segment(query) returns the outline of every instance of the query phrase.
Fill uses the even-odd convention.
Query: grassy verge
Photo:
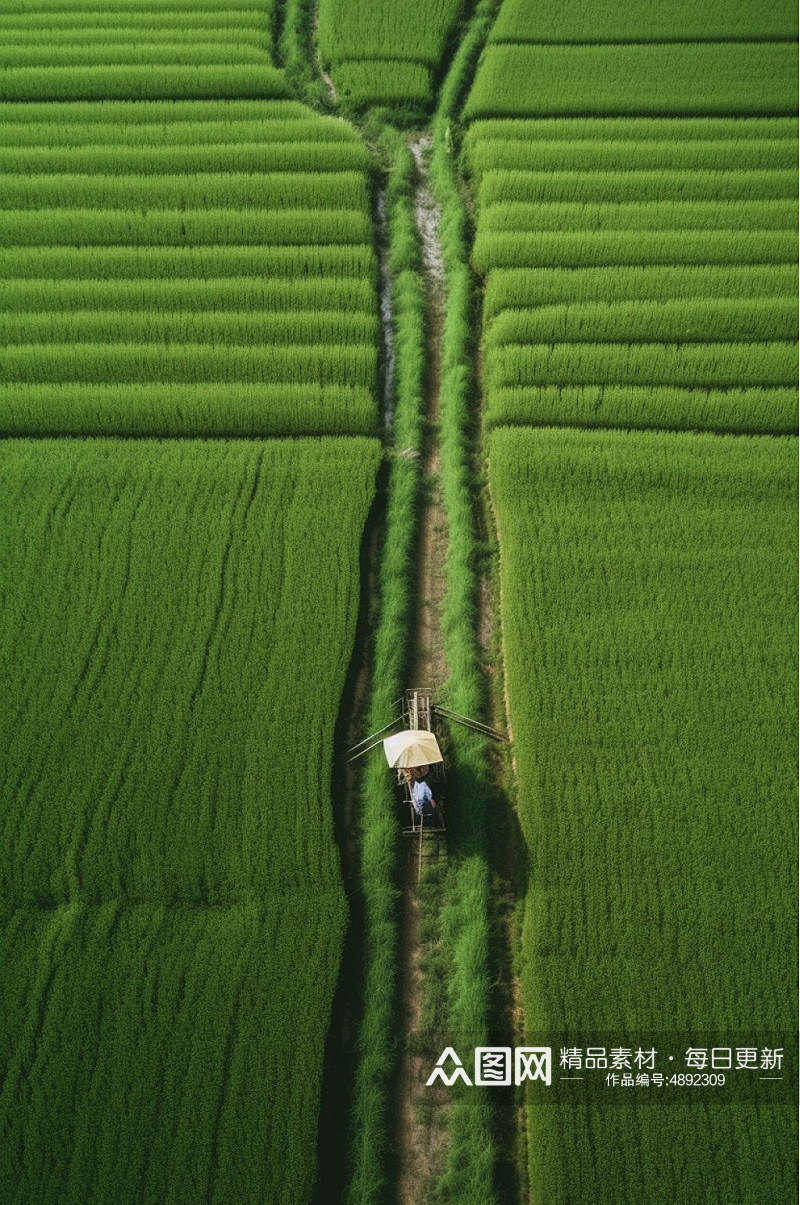
[[[496,0],[480,0],[442,86],[434,122],[430,180],[442,213],[440,232],[445,269],[447,302],[443,333],[440,408],[443,495],[450,535],[446,568],[446,594],[442,616],[446,657],[451,673],[447,686],[447,704],[464,715],[481,716],[487,706],[479,643],[480,548],[475,511],[474,435],[476,294],[474,278],[469,265],[468,222],[457,173],[458,114],[496,10]],[[485,742],[458,726],[451,733],[457,804],[450,818],[452,840],[442,927],[449,956],[449,1036],[467,1062],[473,1047],[488,1042],[491,989],[490,956],[490,883],[487,818],[493,787]],[[444,1198],[483,1205],[496,1198],[494,1119],[491,1099],[486,1089],[454,1089],[448,1163],[439,1191]]]
[[[379,139],[379,151],[388,162],[386,201],[396,360],[393,431],[387,492],[385,534],[380,556],[379,617],[375,642],[367,731],[375,731],[392,719],[392,705],[405,688],[408,635],[412,620],[417,519],[420,483],[419,451],[421,446],[424,387],[425,308],[412,199],[413,160],[400,135],[385,129]],[[362,846],[361,881],[364,899],[364,1006],[352,1107],[350,1165],[347,1201],[360,1205],[383,1199],[387,1183],[389,1099],[396,1059],[397,955],[397,889],[395,883],[398,835],[393,792],[380,751],[368,755],[360,788]]]

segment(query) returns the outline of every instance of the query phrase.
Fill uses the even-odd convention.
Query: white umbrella
[[[406,730],[384,739],[383,743],[388,765],[394,768],[407,768],[443,762],[443,758],[434,734],[426,730]]]

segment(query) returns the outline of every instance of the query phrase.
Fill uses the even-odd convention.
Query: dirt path
[[[440,470],[441,462],[438,433],[442,327],[444,315],[444,270],[439,237],[440,212],[430,188],[426,155],[430,147],[430,136],[422,135],[408,140],[417,168],[414,204],[416,222],[421,241],[427,300],[426,428],[422,452],[422,491],[417,569],[418,585],[414,654],[409,686],[430,687],[435,693],[447,677],[440,614],[445,591],[444,564],[447,547],[447,526],[441,493]],[[429,1058],[420,1052],[419,1041],[424,993],[420,901],[417,885],[416,846],[408,849],[402,884],[400,912],[400,1022],[402,1029],[398,1071],[395,1122],[396,1199],[399,1205],[419,1205],[429,1199],[429,1186],[443,1166],[447,1142],[446,1100],[433,1099],[432,1090],[425,1087]]]

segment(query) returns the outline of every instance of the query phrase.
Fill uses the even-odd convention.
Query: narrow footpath
[[[441,608],[445,591],[444,568],[448,535],[440,482],[439,411],[442,331],[445,311],[444,270],[439,234],[441,214],[430,187],[427,158],[431,143],[429,134],[410,137],[408,143],[416,164],[414,211],[421,244],[427,306],[425,428],[423,444],[417,570],[417,592],[412,669],[408,685],[431,688],[435,696],[447,676],[441,624]],[[401,883],[399,949],[399,1017],[401,1037],[398,1059],[394,1144],[396,1175],[396,1199],[399,1205],[418,1205],[428,1199],[428,1189],[444,1165],[447,1141],[447,1100],[432,1099],[432,1089],[425,1089],[427,1059],[418,1047],[425,987],[421,963],[423,949],[419,891],[417,885],[416,848],[406,848]]]

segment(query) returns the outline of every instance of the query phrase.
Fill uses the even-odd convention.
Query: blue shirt
[[[430,788],[425,781],[419,780],[414,783],[412,790],[412,797],[416,814],[422,814],[428,804],[432,802],[433,796]]]

